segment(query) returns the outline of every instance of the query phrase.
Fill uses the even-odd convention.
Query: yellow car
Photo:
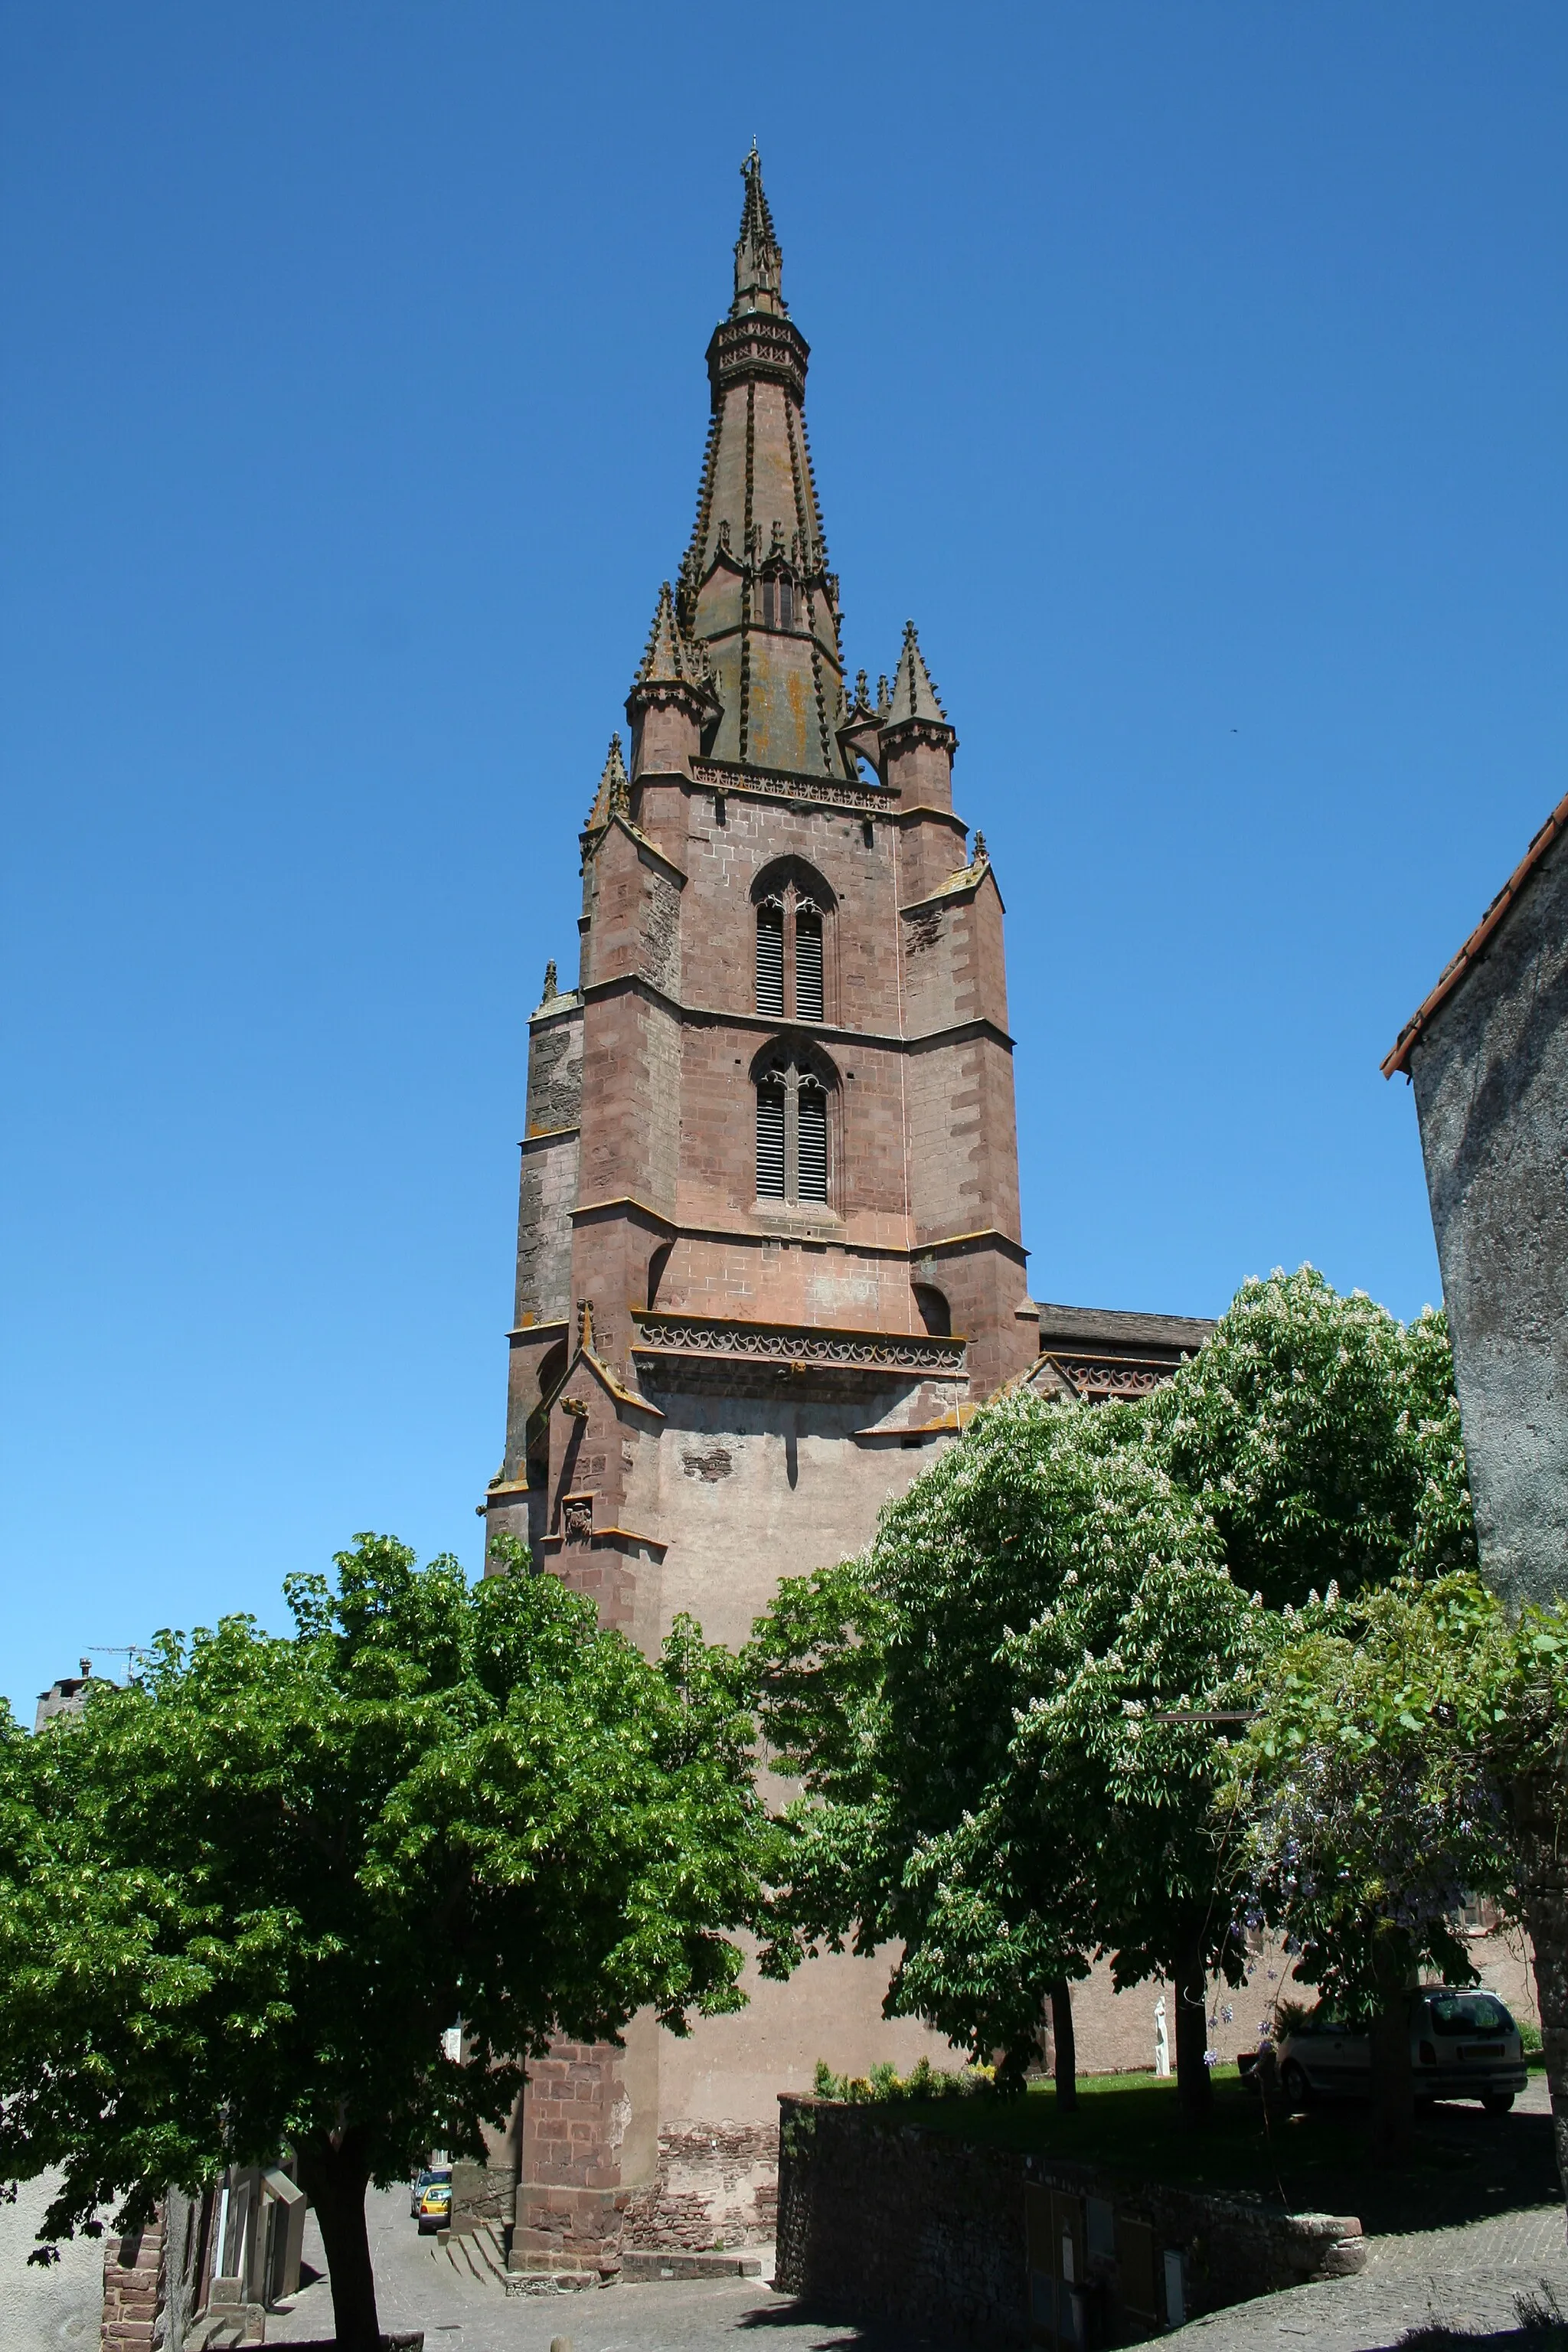
[[[434,2233],[447,2225],[449,2221],[452,2191],[450,2168],[426,2170],[418,2185],[416,2208],[418,2230],[421,2234]]]

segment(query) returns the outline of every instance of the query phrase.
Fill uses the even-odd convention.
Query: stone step
[[[615,2283],[615,2273],[604,2277],[597,2272],[531,2272],[511,2271],[504,2273],[504,2292],[509,2296],[547,2296],[582,2292]]]
[[[620,2277],[626,2284],[730,2277],[758,2278],[763,2277],[765,2259],[770,2271],[772,2248],[751,2248],[731,2251],[639,2248],[622,2252]]]

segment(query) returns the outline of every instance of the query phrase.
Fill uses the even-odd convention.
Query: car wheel
[[[1499,2115],[1507,2114],[1514,2105],[1515,2094],[1510,2091],[1500,2091],[1486,2092],[1482,2097],[1483,2107],[1489,2114]]]
[[[1279,2072],[1281,2087],[1292,2108],[1305,2108],[1310,2102],[1310,2088],[1303,2070],[1298,2062],[1289,2059]]]

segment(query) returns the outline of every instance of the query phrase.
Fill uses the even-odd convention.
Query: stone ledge
[[[623,2253],[620,2277],[623,2283],[633,2284],[677,2280],[687,2281],[723,2277],[760,2278],[763,2275],[765,2250],[748,2249],[732,2252],[638,2248]]]

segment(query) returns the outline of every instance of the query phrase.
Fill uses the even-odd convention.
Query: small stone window
[[[764,575],[762,583],[762,619],[763,627],[771,629],[792,630],[795,625],[795,583],[788,573],[780,572]]]

